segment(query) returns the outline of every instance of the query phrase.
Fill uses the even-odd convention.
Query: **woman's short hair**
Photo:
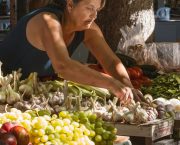
[[[54,4],[57,6],[58,6],[59,9],[63,11],[65,9],[67,2],[67,0],[47,0],[47,5]],[[106,0],[101,0],[101,5],[100,9],[102,9],[105,5]],[[74,4],[78,4],[80,2],[84,0],[72,0]]]

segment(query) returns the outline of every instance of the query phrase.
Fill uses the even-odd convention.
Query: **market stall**
[[[52,144],[59,145],[109,145],[118,144],[119,136],[128,136],[124,141],[133,136],[145,138],[145,145],[161,145],[161,142],[168,144],[177,144],[177,139],[179,139],[179,132],[178,119],[180,119],[180,103],[179,99],[180,91],[180,78],[179,69],[180,63],[178,54],[179,54],[179,43],[173,44],[166,43],[158,44],[154,43],[150,44],[146,44],[143,40],[140,24],[132,29],[126,26],[121,29],[124,38],[124,42],[120,42],[117,50],[116,55],[121,61],[127,70],[129,77],[134,88],[140,90],[143,94],[148,103],[142,102],[135,102],[135,100],[128,99],[125,101],[120,101],[113,93],[106,89],[80,84],[66,80],[62,76],[54,77],[50,76],[42,77],[38,77],[38,72],[32,72],[28,78],[21,80],[22,73],[20,68],[5,76],[0,71],[0,103],[3,105],[0,105],[0,144],[6,143],[10,145],[26,145],[30,144],[37,145],[48,145]],[[103,68],[100,63],[96,64],[81,64],[100,72],[108,74]],[[162,138],[172,135],[173,139],[167,140],[162,140]],[[137,144],[132,142],[135,145]]]
[[[147,142],[147,145],[151,144],[156,140],[162,137],[173,134],[174,118],[175,120],[174,112],[178,110],[177,106],[170,105],[173,101],[165,106],[161,104],[166,101],[164,98],[153,100],[154,94],[145,96],[151,105],[132,101],[128,100],[127,102],[121,101],[120,103],[117,98],[108,90],[79,84],[64,80],[59,75],[59,78],[48,77],[39,79],[36,72],[30,74],[28,78],[20,81],[21,69],[20,69],[5,77],[1,76],[1,98],[0,100],[4,105],[0,107],[3,109],[0,115],[1,121],[1,134],[6,131],[8,132],[13,126],[8,124],[8,122],[16,122],[15,125],[23,127],[21,130],[25,130],[24,136],[29,135],[29,138],[25,140],[34,144],[43,144],[47,145],[51,143],[58,144],[64,143],[73,145],[79,142],[83,142],[82,144],[108,144],[112,144],[116,139],[116,135],[127,136],[138,136],[147,138],[150,142]],[[139,73],[139,77],[136,73],[142,69],[136,67],[131,68],[135,73],[135,78],[131,81],[139,79],[143,82],[139,88],[145,91],[147,91],[154,85],[157,78],[151,81],[148,79],[143,81],[143,73]],[[100,64],[96,65],[87,65],[91,68],[103,72]],[[17,141],[22,141],[15,131]],[[6,140],[6,136],[5,136],[0,139]],[[152,82],[147,86],[146,82]],[[9,134],[13,134],[11,130]],[[8,131],[9,126],[11,126]]]

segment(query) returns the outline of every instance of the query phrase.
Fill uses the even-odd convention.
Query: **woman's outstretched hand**
[[[148,104],[148,102],[144,97],[142,93],[138,90],[133,88],[131,88],[123,84],[119,81],[118,80],[114,80],[113,85],[112,84],[110,91],[111,89],[112,93],[114,93],[118,99],[125,101],[127,101],[128,97],[130,99],[134,99],[135,101],[144,102]]]
[[[126,86],[119,81],[118,80],[114,80],[113,84],[111,85],[111,89],[109,90],[113,91],[111,92],[115,94],[118,99],[126,101],[128,98],[131,99],[133,99],[133,95],[132,90],[131,88]]]

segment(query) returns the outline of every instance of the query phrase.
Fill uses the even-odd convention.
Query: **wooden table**
[[[7,104],[0,104],[0,113],[5,113],[5,105]],[[7,111],[9,112],[12,107],[13,106],[8,105]]]
[[[144,143],[141,144],[146,145],[153,145],[154,142],[158,141],[158,139],[162,139],[163,137],[168,138],[170,138],[170,134],[171,136],[173,133],[174,122],[173,118],[169,118],[164,120],[159,120],[157,123],[149,125],[132,125],[120,123],[109,123],[110,125],[115,127],[116,129],[117,127],[117,135],[124,136],[130,136],[130,139],[133,145],[137,145],[137,144],[133,142],[133,140],[131,140],[131,137],[134,138],[134,139],[135,142],[138,141],[143,138]],[[136,141],[136,137],[140,139],[138,139]]]

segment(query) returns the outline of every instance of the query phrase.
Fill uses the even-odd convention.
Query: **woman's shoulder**
[[[54,34],[56,33],[54,32],[58,33],[62,33],[62,28],[58,18],[57,17],[54,13],[47,12],[43,12],[41,13],[40,13],[34,17],[29,21],[27,25],[26,30],[27,35],[29,34],[31,36],[35,36],[39,38],[40,40],[46,36],[48,36],[48,38]]]
[[[43,29],[42,28],[44,29],[47,28],[47,29],[51,27],[59,27],[57,28],[61,27],[61,24],[56,14],[49,12],[43,12],[38,14],[29,21],[31,21],[30,23],[35,26],[35,27],[39,29],[39,28]]]

